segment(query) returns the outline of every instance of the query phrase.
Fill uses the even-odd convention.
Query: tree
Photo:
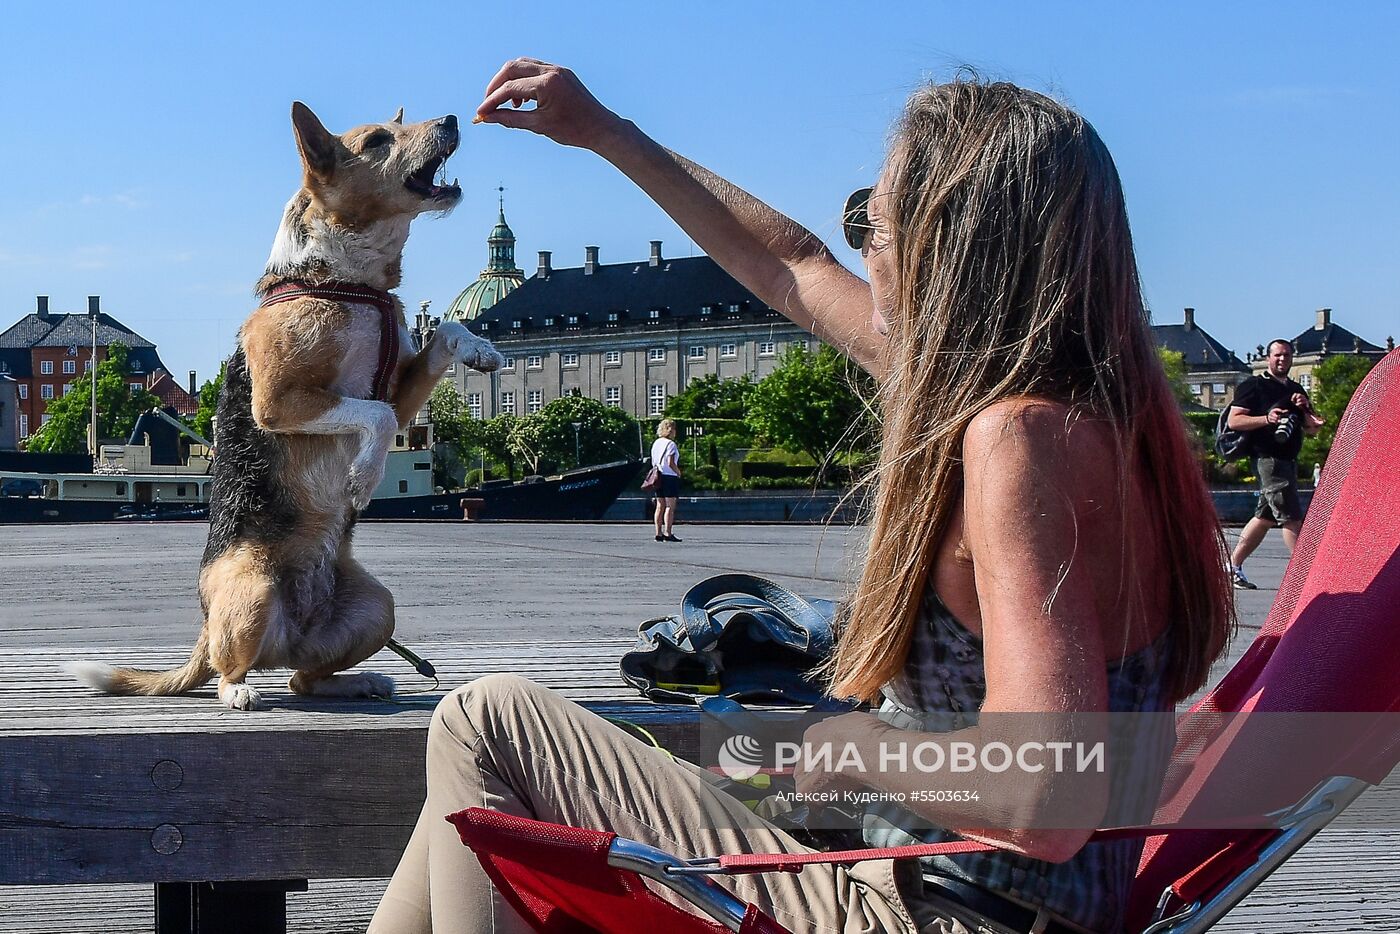
[[[94,374],[85,373],[72,381],[72,390],[48,402],[47,413],[51,418],[29,439],[28,450],[45,453],[85,453],[88,449],[87,435],[91,416],[92,377],[96,376],[98,413],[97,433],[99,439],[127,438],[141,413],[160,406],[160,400],[145,388],[133,389],[128,386],[127,375],[128,348],[119,342],[108,346],[106,357],[97,364]]]
[[[1299,464],[1305,474],[1310,472],[1315,464],[1323,463],[1328,455],[1335,437],[1336,430],[1345,409],[1356,389],[1375,364],[1372,358],[1351,354],[1340,354],[1326,357],[1312,372],[1313,387],[1309,395],[1314,408],[1326,423],[1317,434],[1306,438],[1299,456]]]
[[[873,442],[875,423],[863,399],[874,396],[869,376],[834,350],[824,345],[814,353],[794,344],[784,354],[777,368],[752,388],[748,395],[745,420],[756,433],[791,451],[807,453],[819,465],[817,482],[823,480],[829,458],[840,448],[847,450],[864,450]]]
[[[1158,355],[1174,395],[1179,404],[1184,408],[1188,407],[1198,401],[1195,393],[1191,392],[1187,379],[1187,373],[1184,353],[1158,346]]]
[[[520,420],[528,425],[517,429],[516,435],[525,447],[533,447],[537,455],[536,470],[540,461],[578,466],[630,458],[637,435],[637,422],[620,408],[608,406],[595,399],[581,396],[564,396],[549,403],[537,413]],[[576,433],[574,424],[580,425]]]
[[[721,379],[715,373],[693,379],[685,390],[669,399],[665,407],[664,416],[677,419],[742,419],[745,413],[748,397],[755,384],[751,376],[746,374],[739,378]]]
[[[208,381],[200,388],[198,396],[198,409],[193,419],[192,427],[194,431],[212,442],[214,438],[214,429],[213,422],[225,377],[227,362],[221,364],[219,374],[212,380]]]

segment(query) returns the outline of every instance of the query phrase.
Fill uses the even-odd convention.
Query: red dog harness
[[[389,292],[365,286],[345,283],[330,283],[315,288],[298,282],[284,282],[272,288],[265,294],[259,307],[265,307],[302,298],[314,298],[339,302],[353,302],[371,304],[380,311],[381,335],[378,364],[375,371],[371,399],[387,402],[389,380],[399,357],[400,343],[398,306],[394,298]]]

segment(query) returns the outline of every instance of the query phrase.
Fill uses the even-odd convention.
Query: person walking
[[[1290,555],[1294,548],[1304,515],[1298,488],[1297,459],[1305,434],[1314,434],[1326,422],[1316,413],[1303,386],[1289,378],[1294,352],[1292,341],[1277,338],[1268,344],[1266,372],[1243,381],[1236,390],[1227,424],[1230,429],[1248,434],[1250,451],[1261,490],[1254,515],[1244,527],[1230,557],[1230,577],[1236,589],[1258,589],[1244,573],[1243,564],[1263,540],[1269,529],[1279,526]]]
[[[652,446],[651,455],[652,466],[660,472],[660,485],[656,491],[656,504],[654,513],[655,541],[679,543],[683,541],[673,534],[674,523],[679,494],[681,471],[678,446],[675,440],[677,436],[677,426],[673,419],[665,418],[658,424],[657,437]]]

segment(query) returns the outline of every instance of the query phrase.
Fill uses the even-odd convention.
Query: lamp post
[[[575,464],[576,468],[580,467],[580,448],[579,433],[582,426],[581,422],[576,421],[571,423],[575,433]]]
[[[90,409],[91,452],[95,466],[97,462],[99,450],[97,428],[97,394],[96,390],[97,376],[97,328],[100,305],[98,296],[89,296],[89,314],[91,326],[91,361],[92,367],[90,375],[91,394]]]

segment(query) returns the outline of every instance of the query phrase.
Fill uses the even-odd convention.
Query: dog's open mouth
[[[455,148],[455,146],[442,153],[432,157],[419,168],[408,176],[404,183],[405,187],[422,198],[429,200],[455,200],[462,194],[456,178],[450,184],[446,181],[445,164]]]

